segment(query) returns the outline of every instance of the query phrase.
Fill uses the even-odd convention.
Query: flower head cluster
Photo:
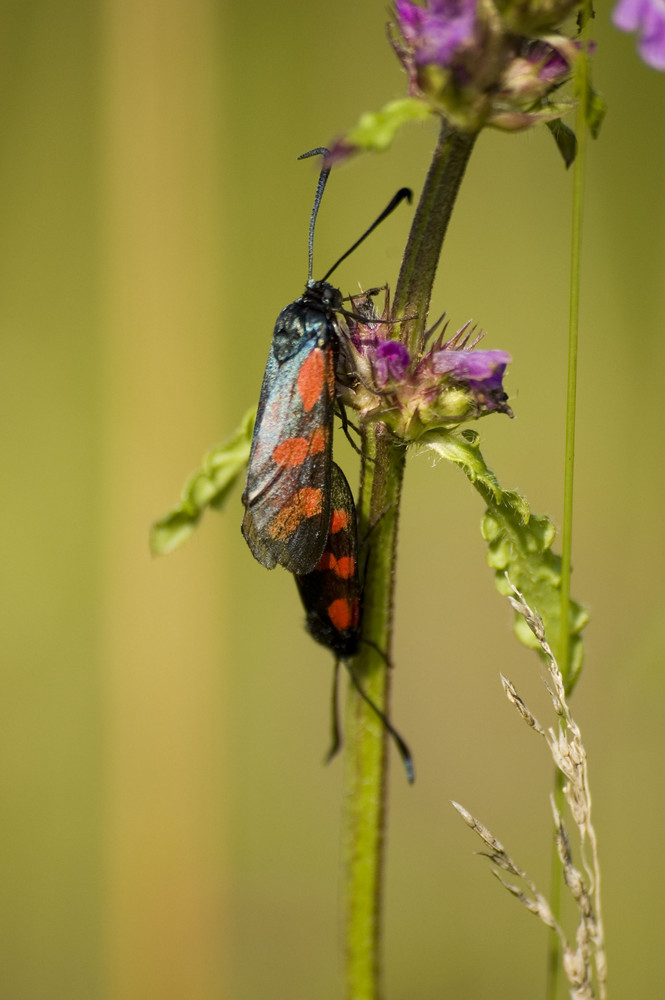
[[[509,130],[515,130],[560,117],[569,107],[566,103],[552,103],[550,97],[569,77],[579,51],[577,44],[559,30],[560,23],[580,4],[578,0],[426,0],[428,6],[421,6],[411,0],[395,0],[396,25],[392,26],[392,44],[408,74],[410,94],[425,100],[448,119],[453,126],[464,131],[475,131],[487,124]]]
[[[379,317],[369,296],[362,295],[352,299],[353,313],[359,318],[350,324],[350,335],[346,347],[343,401],[359,412],[361,420],[382,420],[403,440],[415,441],[428,431],[454,428],[462,423],[493,412],[512,414],[502,382],[510,357],[506,352],[498,350],[474,350],[483,336],[467,324],[445,341],[446,328],[422,357],[412,358],[405,344],[389,337],[390,326],[387,321],[389,307],[387,301],[383,315]]]
[[[637,31],[640,37],[639,46],[641,56],[648,65],[659,70],[665,70],[665,0],[620,0],[613,12],[613,22],[619,29],[630,32]]]

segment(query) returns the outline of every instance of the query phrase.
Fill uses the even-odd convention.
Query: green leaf
[[[599,137],[600,130],[607,112],[607,104],[604,98],[589,85],[587,96],[586,112],[586,118],[590,133],[595,140]]]
[[[488,545],[488,563],[494,570],[497,589],[505,596],[511,593],[511,584],[523,594],[527,604],[537,612],[543,620],[548,641],[559,663],[565,662],[560,654],[561,636],[561,558],[550,550],[555,534],[555,527],[548,516],[532,514],[526,500],[517,492],[502,489],[494,473],[488,468],[478,447],[479,439],[477,433],[465,431],[427,439],[427,447],[461,468],[485,501],[487,509],[481,523],[481,532]],[[582,630],[588,621],[588,611],[572,600],[569,615],[569,673],[564,679],[568,693],[572,690],[581,669],[583,656]],[[514,626],[516,634],[525,645],[543,654],[538,642],[521,615],[516,614]]]
[[[561,119],[554,119],[556,120],[545,122],[554,139],[564,161],[566,168],[570,167],[574,161],[577,151],[577,140],[574,131],[569,127],[563,123]]]
[[[181,502],[166,515],[151,526],[149,539],[151,552],[155,555],[168,554],[181,545],[194,531],[204,511],[209,506],[219,510],[248,462],[256,410],[247,413],[232,438],[214,449],[204,457],[201,468],[188,479],[183,488]]]
[[[416,98],[408,97],[391,102],[377,112],[368,112],[362,115],[358,123],[346,137],[346,141],[358,149],[379,152],[385,151],[391,144],[399,128],[406,122],[416,120],[422,121],[430,116],[432,112],[428,105]]]

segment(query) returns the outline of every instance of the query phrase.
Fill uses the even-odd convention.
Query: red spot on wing
[[[332,552],[328,551],[324,552],[315,569],[315,571],[322,571],[335,570],[336,563],[336,559]]]
[[[347,580],[353,578],[355,571],[355,560],[352,555],[336,559],[333,569],[335,573],[339,578]]]
[[[298,437],[294,438],[289,438],[283,441],[274,448],[272,454],[273,461],[278,465],[283,466],[298,466],[302,464],[308,455],[309,447],[309,441],[303,437]]]
[[[312,434],[310,442],[310,454],[314,455],[324,450],[326,447],[328,439],[328,432],[326,427],[318,427]]]
[[[323,507],[323,494],[321,490],[308,487],[299,490],[293,495],[288,503],[273,519],[269,528],[269,533],[272,538],[281,540],[288,539],[296,530],[302,521],[321,514]]]
[[[335,534],[348,528],[349,524],[349,516],[347,511],[343,509],[334,509],[331,517],[330,534]]]
[[[346,556],[338,558],[330,551],[325,551],[314,570],[320,572],[331,571],[340,579],[348,580],[353,578],[355,571],[355,560],[353,556]]]
[[[359,619],[359,604],[357,599],[349,600],[345,598],[339,598],[331,602],[327,609],[327,613],[330,620],[334,627],[339,631],[344,631],[350,628],[357,626]]]
[[[297,387],[305,412],[309,412],[321,397],[327,375],[325,371],[325,354],[321,349],[315,348],[310,353],[300,367],[297,380]]]
[[[321,452],[325,449],[328,438],[327,428],[318,426],[309,438],[301,437],[288,438],[281,442],[273,449],[272,456],[274,462],[278,465],[295,467],[303,464],[306,459]]]

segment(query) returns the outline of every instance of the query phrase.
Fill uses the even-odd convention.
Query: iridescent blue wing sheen
[[[268,569],[280,564],[292,573],[308,573],[317,563],[325,545],[330,519],[332,443],[334,392],[334,327],[322,317],[314,337],[305,330],[295,343],[293,353],[278,361],[273,341],[263,381],[249,461],[246,485],[242,500],[246,509],[242,526],[242,532],[255,558]]]

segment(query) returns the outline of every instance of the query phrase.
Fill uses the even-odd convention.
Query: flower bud
[[[388,305],[380,319],[367,296],[353,298],[349,334],[340,363],[339,381],[343,384],[342,399],[345,404],[356,409],[362,421],[383,421],[404,441],[415,441],[428,431],[454,428],[462,423],[496,411],[512,415],[503,386],[503,377],[511,356],[499,350],[474,350],[483,334],[476,336],[468,323],[444,343],[442,334],[421,359],[412,359],[407,348],[401,341],[388,338]]]
[[[570,75],[578,50],[575,42],[555,29],[580,0],[440,0],[428,0],[424,7],[409,0],[396,0],[397,34],[393,31],[392,44],[408,74],[410,94],[423,100],[461,131],[475,131],[485,125],[514,130],[559,117],[570,108],[569,102],[549,103],[548,98]]]

